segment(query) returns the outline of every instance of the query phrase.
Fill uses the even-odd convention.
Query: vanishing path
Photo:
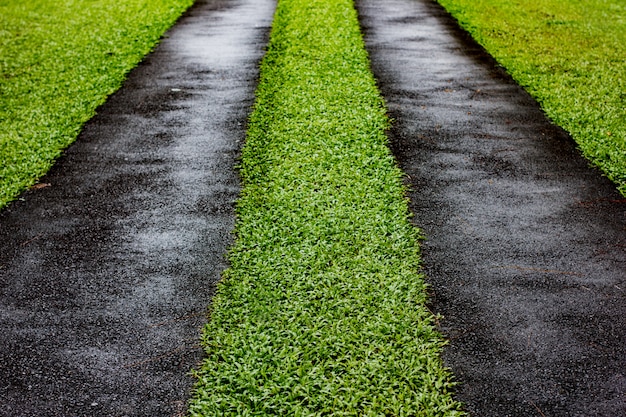
[[[203,356],[198,342],[215,283],[225,266],[222,255],[231,241],[230,233],[234,222],[232,205],[238,194],[238,180],[233,168],[245,131],[245,122],[252,104],[259,62],[267,40],[274,8],[273,0],[199,0],[171,31],[158,48],[130,76],[124,87],[102,106],[75,143],[41,182],[51,186],[29,191],[0,214],[0,415],[13,417],[80,416],[172,416],[184,413],[193,381],[188,372]]]
[[[589,168],[565,133],[549,124],[536,104],[473,42],[466,37],[444,11],[431,0],[357,0],[374,71],[395,122],[391,134],[394,152],[402,168],[410,177],[412,209],[426,236],[422,255],[434,295],[433,308],[444,316],[441,327],[451,341],[444,358],[459,379],[458,399],[464,401],[473,416],[613,417],[626,415],[626,202],[597,171]]]
[[[172,416],[184,413],[192,381],[186,374],[202,356],[197,342],[211,293],[221,270],[233,223],[232,205],[239,189],[233,165],[245,132],[244,122],[253,99],[258,62],[267,39],[274,6],[274,0],[199,0],[116,94],[112,96],[42,183],[51,185],[27,192],[0,215],[0,416]],[[474,416],[615,416],[626,415],[626,204],[611,184],[586,165],[567,136],[547,122],[535,104],[430,0],[357,0],[374,69],[395,122],[391,137],[397,158],[412,182],[411,201],[417,223],[425,231],[424,262],[434,293],[433,308],[445,316],[441,326],[451,341],[445,358],[461,383],[457,394]]]

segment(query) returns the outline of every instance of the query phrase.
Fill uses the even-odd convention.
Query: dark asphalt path
[[[472,41],[438,5],[428,0],[357,0],[373,69],[395,122],[390,135],[396,157],[410,179],[412,209],[427,238],[423,248],[424,266],[433,290],[432,308],[445,317],[440,326],[451,341],[444,358],[461,383],[456,397],[465,402],[472,416],[626,417],[626,200],[580,157],[569,137],[548,123],[536,104]]]
[[[187,374],[203,355],[198,344],[214,285],[225,266],[223,255],[232,238],[233,208],[239,185],[233,166],[245,134],[245,121],[253,101],[259,62],[266,43],[274,9],[273,0],[200,0],[168,34],[159,47],[130,76],[124,87],[102,106],[75,143],[41,182],[50,186],[29,191],[0,214],[0,415],[9,417],[146,416],[175,416],[185,411],[193,379]]]

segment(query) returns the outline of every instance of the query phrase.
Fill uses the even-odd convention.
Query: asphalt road
[[[450,341],[443,358],[461,383],[456,393],[472,416],[605,417],[626,416],[626,201],[597,170],[589,168],[568,135],[548,122],[536,103],[478,46],[474,43],[437,4],[429,0],[357,0],[373,70],[395,122],[390,134],[393,150],[409,181],[412,212],[427,238],[423,246],[424,269],[432,286],[432,309],[444,316],[440,326]]]
[[[108,100],[37,188],[29,190],[0,214],[0,415],[9,417],[146,416],[182,416],[194,381],[188,373],[203,356],[198,342],[215,284],[226,265],[223,254],[232,240],[233,204],[240,187],[234,169],[258,77],[258,64],[267,41],[275,4],[270,0],[198,0],[151,55],[132,73],[122,89]]]
[[[203,356],[197,341],[217,278],[226,265],[222,256],[231,241],[234,201],[240,188],[233,167],[245,134],[245,120],[252,104],[258,64],[267,38],[275,2],[269,0],[200,0],[132,74],[122,89],[112,96],[38,187],[27,192],[0,215],[0,416],[175,416],[184,413],[193,380],[187,373]],[[537,106],[436,4],[428,0],[357,0],[373,68],[395,123],[390,135],[393,150],[412,187],[410,197],[416,223],[428,236],[423,246],[425,271],[432,286],[432,308],[444,316],[440,328],[451,340],[443,358],[461,383],[456,394],[473,416],[626,416],[626,202],[602,176],[581,158],[569,136],[549,123]]]

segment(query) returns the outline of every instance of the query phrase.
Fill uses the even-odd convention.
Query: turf
[[[120,86],[125,76],[158,41],[163,32],[191,5],[192,0],[129,0],[121,1],[64,0],[60,1],[42,0],[0,0],[0,209],[45,173],[64,148],[75,140],[83,124],[94,115],[96,108]]]
[[[261,78],[240,166],[243,188],[237,207],[236,242],[229,255],[231,266],[225,273],[212,306],[211,319],[202,337],[208,359],[196,373],[198,382],[190,408],[191,416],[235,416],[269,415],[312,416],[461,416],[460,406],[450,398],[451,378],[439,359],[443,340],[434,328],[434,318],[425,306],[427,288],[419,271],[419,231],[411,225],[400,172],[387,146],[386,129],[390,123],[369,67],[355,11],[350,0],[281,0],[278,5],[268,50],[261,67]]]
[[[615,182],[622,193],[626,196],[626,3],[622,0],[438,0],[478,42],[506,68],[517,82],[528,90],[539,102],[550,119],[570,133],[586,157],[603,170],[605,174]]]

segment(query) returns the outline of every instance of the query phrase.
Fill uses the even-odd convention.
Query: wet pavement
[[[451,341],[443,357],[461,384],[456,393],[472,416],[581,416],[626,416],[626,200],[616,192],[614,186],[581,158],[569,136],[549,123],[537,106],[483,50],[473,42],[437,4],[428,0],[357,0],[373,70],[395,122],[390,134],[393,150],[412,187],[410,198],[416,224],[424,230],[423,261],[432,291],[432,309],[444,316],[440,327]]]
[[[233,169],[245,131],[245,121],[252,103],[259,62],[267,37],[274,7],[273,0],[201,0],[180,20],[157,49],[130,76],[123,89],[111,97],[38,187],[29,191],[0,214],[0,416],[182,416],[193,380],[187,373],[203,356],[197,342],[215,284],[225,266],[223,255],[231,240],[233,206],[240,185]],[[423,246],[424,269],[432,286],[432,309],[444,316],[440,327],[451,341],[443,356],[460,383],[456,394],[473,416],[626,416],[626,200],[595,170],[588,167],[565,132],[549,124],[538,107],[435,3],[427,0],[357,0],[374,71],[395,122],[390,137],[396,157],[408,176],[415,221],[428,236]]]
[[[200,333],[215,284],[225,266],[223,254],[231,241],[234,202],[240,187],[234,169],[258,77],[258,64],[266,44],[274,8],[273,0],[199,0],[169,33],[160,45],[129,77],[123,88],[111,97],[40,184],[23,195],[0,214],[0,416],[20,416],[172,416],[184,414],[193,381],[188,372],[201,360]]]

